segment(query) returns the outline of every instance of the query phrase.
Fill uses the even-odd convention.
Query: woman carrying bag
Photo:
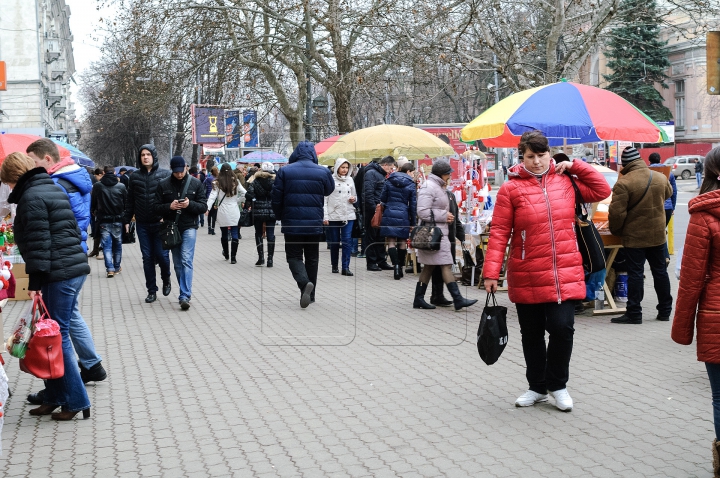
[[[575,189],[566,171],[576,177],[575,181],[585,201],[598,202],[609,196],[612,191],[603,176],[591,166],[581,161],[555,163],[551,157],[547,138],[539,130],[522,134],[518,148],[523,157],[522,163],[510,168],[507,182],[502,185],[497,196],[484,268],[484,283],[487,293],[495,293],[507,245],[511,241],[507,270],[509,300],[516,304],[522,337],[522,345],[526,363],[529,389],[515,401],[515,406],[524,407],[547,401],[548,390],[554,398],[557,408],[563,411],[572,411],[573,402],[566,388],[573,342],[575,304],[586,296],[582,258],[577,244],[575,214]],[[545,330],[549,331],[549,344],[545,344]]]
[[[356,216],[355,204],[357,200],[357,196],[354,183],[351,176],[352,166],[345,158],[338,158],[335,163],[333,177],[335,188],[332,194],[325,197],[324,206],[324,219],[323,223],[327,228],[327,239],[330,244],[332,274],[340,272],[338,266],[341,244],[342,246],[342,276],[354,276],[350,269],[350,264],[352,245],[352,231]]]
[[[90,402],[82,380],[69,334],[70,322],[81,289],[90,271],[87,258],[82,248],[80,231],[65,192],[57,187],[44,168],[36,168],[34,161],[22,153],[12,153],[6,157],[0,170],[0,181],[13,189],[7,201],[18,205],[14,225],[15,241],[23,258],[29,277],[28,291],[32,299],[40,291],[49,315],[59,324],[62,343],[64,374],[61,378],[45,380],[44,404],[31,410],[30,415],[52,415],[53,420],[71,420],[78,412],[83,411],[83,419],[90,416]],[[58,407],[62,407],[62,411],[53,413]]]
[[[690,216],[680,272],[680,279],[671,336],[675,342],[684,345],[690,345],[697,329],[697,360],[705,363],[712,393],[715,436],[712,446],[714,477],[720,477],[720,408],[720,292],[720,221],[720,148],[716,147],[707,154],[705,161],[705,176],[702,182],[699,195],[689,201],[688,208]]]
[[[208,217],[214,210],[217,224],[221,231],[222,254],[226,261],[230,259],[232,265],[237,263],[236,257],[238,248],[239,234],[238,222],[240,217],[240,207],[244,199],[246,192],[236,177],[229,164],[223,163],[207,202],[208,208]],[[228,241],[231,241],[230,254],[228,252]]]
[[[463,299],[452,271],[453,258],[451,252],[451,247],[448,237],[448,224],[454,224],[455,216],[449,212],[450,204],[446,189],[453,170],[448,162],[442,161],[436,161],[433,165],[425,184],[418,190],[417,205],[417,218],[426,224],[439,227],[442,232],[440,247],[437,251],[416,249],[417,261],[424,265],[416,287],[415,296],[413,304],[413,308],[432,309],[436,307],[425,302],[424,297],[433,272],[437,266],[441,269],[442,277],[452,297],[455,311],[475,304],[477,300]]]
[[[391,174],[386,181],[379,200],[384,206],[380,230],[380,235],[386,238],[385,240],[394,270],[394,280],[400,280],[403,276],[403,271],[407,250],[407,240],[412,225],[416,225],[416,214],[417,202],[416,185],[413,175],[415,168],[412,162],[405,160],[398,171]]]
[[[258,255],[258,259],[255,265],[260,266],[265,265],[269,268],[273,267],[273,261],[275,246],[275,227],[276,219],[272,208],[271,195],[275,178],[274,164],[268,162],[263,162],[260,170],[256,170],[248,180],[247,186],[246,202],[250,202],[255,233],[255,239]],[[265,261],[263,243],[263,237],[267,237],[267,265]]]

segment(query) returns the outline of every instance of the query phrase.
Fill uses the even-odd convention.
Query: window
[[[675,84],[675,94],[678,95],[684,95],[685,91],[685,81],[683,80],[679,80],[674,82]]]
[[[675,124],[677,128],[684,128],[685,124],[685,96],[675,97]]]

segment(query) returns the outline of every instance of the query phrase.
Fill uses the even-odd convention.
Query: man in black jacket
[[[183,242],[172,250],[173,263],[180,290],[179,301],[182,310],[189,310],[192,293],[193,261],[198,225],[198,216],[204,214],[207,210],[205,188],[198,180],[187,173],[187,166],[183,156],[173,156],[170,164],[173,175],[159,183],[156,195],[155,213],[162,216],[164,223],[176,222]]]
[[[108,278],[113,278],[115,274],[120,272],[120,267],[122,256],[122,224],[127,198],[127,192],[126,188],[115,175],[112,166],[106,166],[103,176],[98,185],[93,188],[91,202],[91,211],[99,225],[104,259]]]
[[[160,181],[169,177],[171,173],[167,170],[159,168],[156,149],[152,144],[141,146],[137,163],[138,169],[131,174],[129,180],[129,188],[124,220],[126,233],[129,229],[129,225],[134,215],[136,223],[136,231],[143,259],[143,266],[148,294],[144,302],[150,303],[156,300],[157,287],[155,265],[159,263],[163,285],[163,295],[168,296],[171,291],[169,253],[162,249],[159,233],[161,227],[159,215],[155,213],[157,187]]]
[[[367,271],[393,270],[392,266],[387,263],[387,255],[385,251],[384,238],[379,234],[380,229],[371,226],[376,207],[380,203],[380,199],[387,175],[391,173],[397,161],[391,156],[386,156],[378,162],[371,162],[364,168],[363,191],[361,195],[364,207],[363,214],[365,229],[365,235],[362,241],[366,243],[366,259]]]
[[[119,172],[118,176],[119,180],[126,188],[126,190],[129,186],[129,177],[127,173],[127,168],[125,167],[121,167],[118,172]],[[107,170],[106,173],[104,174],[107,174]],[[114,175],[114,170],[113,173]]]

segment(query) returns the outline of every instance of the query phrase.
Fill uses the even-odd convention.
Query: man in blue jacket
[[[52,140],[43,138],[34,142],[27,147],[26,152],[35,162],[36,166],[45,168],[53,180],[67,195],[80,230],[83,251],[87,254],[87,231],[90,221],[90,206],[92,186],[92,181],[86,169],[79,166],[70,158],[61,158],[58,148]],[[77,356],[83,383],[106,380],[107,374],[101,363],[102,359],[96,351],[92,335],[76,304],[70,319],[70,337]],[[43,404],[44,390],[26,397],[29,402],[35,404]]]
[[[306,141],[298,144],[289,159],[289,165],[282,168],[277,172],[272,191],[272,208],[282,225],[281,231],[284,235],[287,262],[301,293],[300,306],[304,308],[314,302],[319,258],[319,243],[322,237],[324,213],[324,198],[333,192],[335,186],[330,169],[318,165],[318,159],[313,143]]]

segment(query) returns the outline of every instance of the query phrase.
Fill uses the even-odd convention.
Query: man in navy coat
[[[289,165],[282,168],[277,172],[272,191],[272,206],[276,216],[281,222],[281,231],[284,235],[287,262],[301,293],[300,305],[303,309],[314,302],[319,258],[319,243],[322,239],[324,211],[324,198],[334,191],[334,183],[330,169],[318,165],[318,159],[313,143],[306,141],[298,144],[289,159]]]

